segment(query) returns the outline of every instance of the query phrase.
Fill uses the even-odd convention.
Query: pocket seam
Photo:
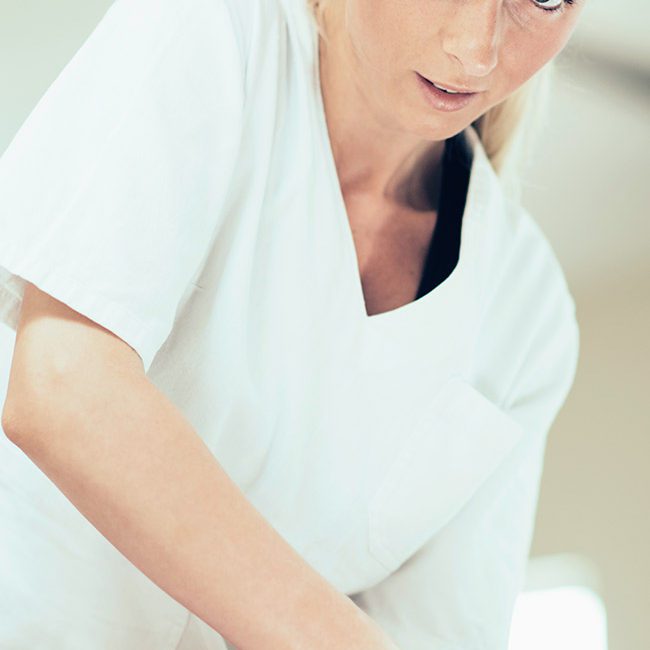
[[[386,475],[374,494],[368,507],[369,531],[369,545],[371,552],[387,569],[392,570],[399,561],[398,559],[385,542],[380,530],[380,511],[391,503],[395,494],[393,488],[406,469],[418,446],[417,441],[422,437],[422,432],[416,432],[398,455],[389,468]],[[388,499],[381,497],[390,489]],[[414,427],[416,430],[420,420],[418,419]]]
[[[418,443],[425,433],[425,428],[419,426],[430,412],[438,407],[439,402],[451,383],[463,381],[462,377],[454,375],[443,382],[431,403],[415,421],[412,426],[408,442],[391,464],[385,476],[369,502],[368,509],[368,543],[371,554],[387,569],[394,570],[400,559],[392,552],[380,530],[380,513],[394,498],[395,493],[393,489],[400,476],[404,475],[410,461],[418,448]],[[390,489],[388,498],[381,498]]]
[[[443,383],[430,403],[414,423],[404,447],[391,464],[368,504],[368,542],[370,554],[386,568],[392,571],[405,559],[396,550],[388,532],[392,529],[385,519],[395,512],[395,507],[405,495],[415,495],[418,482],[416,476],[414,485],[409,485],[408,465],[422,447],[421,440],[431,431],[424,423],[433,416],[439,417],[443,422],[452,422],[462,403],[452,399],[456,390],[469,390],[469,395],[478,400],[476,408],[485,409],[484,414],[491,415],[495,420],[485,419],[486,424],[484,432],[487,436],[490,422],[507,424],[493,431],[494,453],[483,468],[480,463],[469,470],[469,477],[459,483],[461,496],[469,490],[469,499],[510,452],[524,434],[524,428],[500,407],[478,390],[472,383],[461,376],[453,376]],[[467,420],[468,434],[481,433],[481,420],[476,416]],[[401,492],[397,488],[401,477],[407,486]],[[440,403],[447,395],[450,399],[445,403]],[[486,467],[490,467],[490,473],[484,474]],[[473,477],[477,480],[474,486]]]

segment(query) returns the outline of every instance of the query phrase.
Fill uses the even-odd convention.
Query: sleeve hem
[[[150,325],[143,322],[123,306],[107,299],[90,290],[80,280],[66,277],[55,269],[35,263],[26,267],[17,262],[13,263],[3,256],[3,261],[0,265],[0,320],[14,330],[17,328],[26,281],[30,282],[53,297],[115,334],[129,345],[141,358],[146,375],[159,347],[154,343],[163,337],[161,325]]]

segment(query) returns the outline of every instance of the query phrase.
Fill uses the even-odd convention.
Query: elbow
[[[5,435],[8,439],[14,442],[16,422],[16,418],[11,405],[8,399],[5,399],[3,406],[0,424]]]
[[[40,432],[50,429],[61,401],[60,397],[62,388],[60,383],[56,381],[49,381],[47,386],[42,386],[43,382],[34,380],[26,381],[21,377],[20,382],[15,376],[10,378],[6,397],[2,408],[1,425],[6,437],[13,443],[22,448],[29,442],[38,437]]]
[[[1,419],[1,425],[6,438],[16,445],[20,446],[19,441],[21,437],[21,432],[27,428],[24,424],[25,418],[20,415],[14,400],[7,397],[4,402]]]
[[[32,399],[22,396],[18,397],[8,394],[3,405],[1,420],[1,425],[5,435],[11,442],[20,447],[24,439],[28,436],[30,431],[34,432],[36,428],[35,420],[37,411],[38,404]]]

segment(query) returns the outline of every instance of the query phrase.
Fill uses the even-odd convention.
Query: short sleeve
[[[523,586],[534,527],[548,432],[573,383],[579,352],[579,333],[573,300],[567,293],[557,292],[556,299],[548,301],[543,317],[537,321],[526,353],[505,399],[499,408],[523,428],[525,434],[505,459],[453,518],[382,582],[353,596],[356,603],[379,623],[402,650],[507,650],[514,604]]]
[[[139,354],[146,373],[154,357],[172,329],[179,303],[205,260],[211,241],[225,217],[223,208],[239,150],[244,110],[245,52],[227,0],[115,0],[97,26],[36,105],[0,160],[0,317],[10,328],[16,329],[26,280],[119,336]]]

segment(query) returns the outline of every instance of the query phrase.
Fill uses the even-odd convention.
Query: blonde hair
[[[554,65],[551,61],[507,98],[487,111],[473,122],[472,126],[477,132],[490,163],[501,180],[507,192],[514,198],[519,198],[521,193],[521,174],[532,156],[536,140],[545,124],[554,69]],[[319,34],[327,41],[327,35],[324,29],[324,10],[328,0],[306,0],[314,18]]]

